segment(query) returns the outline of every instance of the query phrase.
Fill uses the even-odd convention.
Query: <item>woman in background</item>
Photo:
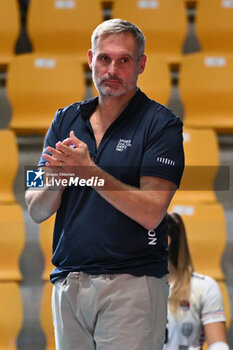
[[[209,350],[230,350],[229,346],[227,345],[225,319],[222,296],[218,285],[214,279],[208,276],[195,273],[188,246],[184,224],[180,216],[175,213],[167,214],[168,227],[169,257],[169,274],[170,292],[168,310],[167,338],[164,350],[201,350],[205,339]]]

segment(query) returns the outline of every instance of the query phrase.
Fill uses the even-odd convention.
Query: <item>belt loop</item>
[[[111,274],[106,274],[106,281],[110,282],[111,280]]]
[[[75,271],[75,272],[72,273],[74,277],[74,278],[79,280],[80,274],[80,273]]]

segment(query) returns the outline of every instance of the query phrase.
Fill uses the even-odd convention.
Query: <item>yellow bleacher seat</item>
[[[184,0],[115,0],[113,2],[112,13],[112,17],[117,18],[122,18],[130,21],[136,24],[143,32],[146,38],[146,53],[151,52],[164,55],[168,62],[171,66],[177,65],[181,62],[183,45],[187,32],[187,25],[186,10]]]
[[[19,287],[16,283],[12,282],[0,282],[0,328],[1,332],[0,341],[0,350],[16,350],[17,348],[16,341],[21,328],[23,323],[23,313],[21,297]]]
[[[185,160],[185,167],[181,183],[180,188],[175,195],[175,200],[181,203],[189,203],[193,204],[198,203],[213,203],[218,201],[214,190],[215,181],[219,168],[219,147],[216,133],[211,129],[201,129],[184,127],[183,131]]]
[[[54,267],[51,262],[52,254],[52,246],[53,230],[55,218],[55,213],[54,215],[42,223],[41,222],[39,231],[40,230],[39,234],[40,240],[40,245],[43,253],[44,259],[44,270],[42,276],[43,280],[49,280],[49,277],[51,272]]]
[[[191,127],[210,128],[214,128],[219,133],[233,133],[233,116],[232,112],[233,108],[233,83],[233,55],[209,56],[202,53],[196,53],[185,56],[182,62],[180,72],[179,85],[180,95],[184,108],[184,124]]]
[[[197,37],[199,41],[200,45],[202,51],[209,55],[211,54],[215,54],[233,53],[233,2],[230,0],[201,0],[197,3],[195,25]]]
[[[11,203],[16,201],[13,188],[14,182],[18,169],[18,165],[19,165],[17,141],[14,133],[10,130],[4,129],[0,129],[0,160],[1,158],[0,167],[0,203]]]
[[[8,74],[7,87],[7,91],[12,110],[12,118],[9,126],[17,133],[45,133],[51,123],[55,113],[58,108],[62,108],[74,102],[83,100],[85,93],[85,76],[82,65],[77,56],[55,56],[51,55],[47,56],[32,54],[22,54],[15,57],[10,66]]]
[[[223,208],[219,203],[213,204],[203,204],[189,205],[181,204],[174,198],[170,206],[168,211],[176,212],[182,216],[187,234],[190,251],[193,259],[195,269],[197,272],[209,275],[215,279],[221,281],[225,278],[221,268],[221,263],[222,255],[224,251],[226,242],[226,225]]]
[[[25,242],[25,233],[24,220],[22,210],[20,204],[10,204],[6,205],[2,204],[0,206],[0,244],[1,248],[0,261],[0,281],[18,281],[22,279],[22,275],[19,268],[20,258]]]
[[[91,35],[96,26],[103,20],[102,9],[100,0],[31,0],[29,4],[27,22],[27,30],[34,52],[42,54],[50,53],[55,54],[78,54],[87,57],[87,51],[91,46]]]
[[[18,37],[20,32],[20,12],[17,0],[1,0],[0,3],[0,66],[6,67],[11,61],[14,54],[15,46]]]
[[[44,285],[41,304],[40,312],[40,316],[41,326],[43,331],[46,338],[46,350],[55,350],[55,343],[54,332],[52,316],[51,304],[52,292],[53,285],[49,282],[47,280]]]
[[[171,92],[171,85],[170,72],[168,66],[165,61],[164,57],[151,54],[149,54],[147,60],[145,69],[143,73],[139,75],[138,85],[141,89],[148,97],[153,99],[162,104],[168,105]]]

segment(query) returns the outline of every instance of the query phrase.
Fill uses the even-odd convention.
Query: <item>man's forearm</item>
[[[46,188],[45,189],[38,191],[40,190],[27,190],[25,197],[28,208],[28,211],[30,215],[34,222],[39,223],[40,223],[47,219],[58,210],[59,207],[61,202],[62,194],[63,190],[59,189],[53,190]]]
[[[104,180],[104,186],[96,186],[95,189],[99,194],[117,209],[149,230],[157,227],[165,215],[170,202],[175,192],[176,188],[175,184],[171,183],[171,182],[160,178],[150,177],[145,177],[141,178],[141,187],[139,188],[132,187],[123,183],[105,172],[97,166],[94,167],[92,175],[96,176]]]
[[[104,186],[92,186],[100,195],[117,209],[134,220],[147,229],[152,229],[158,226],[165,215],[168,206],[175,192],[176,188],[175,184],[167,180],[150,176],[146,176],[140,179],[140,189],[123,183],[107,173],[100,168],[91,161],[88,148],[86,144],[75,137],[73,132],[71,132],[71,138],[63,143],[60,142],[56,144],[56,149],[50,147],[46,148],[51,155],[45,154],[44,157],[47,161],[45,165],[52,169],[58,166],[66,174],[67,168],[78,177],[88,180],[93,177],[104,180]],[[69,147],[71,142],[76,146],[74,148]]]
[[[53,187],[51,186],[47,186],[40,190],[36,189],[29,189],[26,191],[25,198],[28,207],[28,211],[31,217],[36,223],[40,223],[47,219],[57,211],[61,203],[62,195],[64,187],[60,186]],[[51,174],[51,170],[47,168],[42,168],[45,172],[45,177],[48,177],[48,182],[50,182],[52,177],[49,173]]]

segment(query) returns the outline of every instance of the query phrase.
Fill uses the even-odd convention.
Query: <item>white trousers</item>
[[[166,276],[162,278],[148,277],[149,276],[137,277],[127,274],[105,275],[90,275],[80,272],[71,272],[65,279],[57,281],[53,288],[52,305],[55,334],[56,350],[162,350],[164,342],[167,316],[168,281]]]

